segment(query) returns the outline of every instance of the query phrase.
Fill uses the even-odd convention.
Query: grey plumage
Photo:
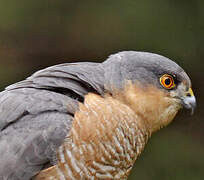
[[[37,72],[27,79],[21,82],[8,86],[0,95],[0,179],[11,180],[28,180],[46,166],[53,162],[54,163],[56,150],[63,141],[70,128],[74,114],[77,110],[79,101],[83,102],[84,96],[91,91],[102,95],[106,92],[112,93],[113,89],[118,89],[123,88],[125,80],[139,80],[143,83],[149,82],[161,86],[154,79],[165,71],[172,73],[176,73],[178,79],[187,79],[190,87],[190,80],[184,71],[175,63],[162,56],[154,54],[130,51],[126,51],[110,56],[108,60],[103,63],[75,63],[56,65]]]
[[[54,66],[38,72],[34,74],[26,80],[12,85],[8,87],[4,91],[0,93],[0,130],[0,152],[1,156],[0,175],[0,179],[19,180],[29,179],[34,175],[48,163],[53,160],[57,148],[62,142],[70,128],[72,119],[78,105],[78,100],[82,99],[84,95],[91,91],[101,93],[103,88],[97,82],[100,82],[96,76],[92,76],[93,71],[96,71],[95,66],[98,64],[90,63],[77,63],[75,64],[66,64]]]

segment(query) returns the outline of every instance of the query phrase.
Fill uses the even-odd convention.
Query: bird
[[[88,62],[66,63],[53,66],[38,71],[23,81],[13,84],[5,88],[0,94],[0,179],[5,180],[46,180],[50,179],[57,180],[120,180],[126,180],[136,160],[141,153],[152,134],[161,128],[167,126],[174,118],[179,110],[184,107],[193,113],[196,106],[196,99],[193,93],[191,80],[187,74],[178,64],[166,57],[154,53],[134,51],[122,51],[109,56],[105,61],[100,63]]]

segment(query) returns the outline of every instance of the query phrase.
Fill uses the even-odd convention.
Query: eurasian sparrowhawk
[[[125,51],[110,56],[107,60],[102,63],[89,63],[91,62],[61,64],[44,69],[35,73],[25,80],[9,86],[4,91],[0,93],[0,179],[7,180],[28,180],[32,178],[38,180],[43,179],[68,180],[105,179],[103,180],[120,179],[127,179],[129,173],[136,159],[143,149],[148,139],[152,133],[171,122],[178,111],[183,106],[193,111],[196,103],[191,87],[191,82],[189,78],[182,68],[168,58],[152,53],[129,51]]]

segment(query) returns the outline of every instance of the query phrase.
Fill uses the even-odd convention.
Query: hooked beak
[[[193,114],[196,107],[196,99],[193,92],[191,88],[189,88],[189,89],[186,93],[184,97],[182,99],[182,103],[183,107],[185,107],[187,109],[191,110],[191,114]]]

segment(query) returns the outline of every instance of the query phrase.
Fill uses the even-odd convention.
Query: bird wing
[[[26,80],[7,87],[6,90],[0,93],[0,163],[0,179],[19,180],[28,180],[46,166],[46,164],[53,163],[50,161],[55,161],[55,153],[57,149],[63,141],[71,126],[73,116],[78,107],[78,101],[83,101],[83,96],[89,92],[103,92],[99,77],[90,74],[97,70],[96,63],[79,63],[77,64],[65,64],[51,67],[40,71],[34,74]]]
[[[12,92],[3,92],[0,96],[0,120],[1,124],[0,141],[0,159],[1,163],[0,170],[0,176],[10,179],[28,179],[40,170],[47,163],[53,158],[52,156],[55,152],[57,147],[61,144],[71,125],[72,116],[67,107],[70,105],[77,107],[77,102],[66,96],[44,90],[32,89],[28,89],[19,89]],[[24,90],[27,93],[19,93]]]

